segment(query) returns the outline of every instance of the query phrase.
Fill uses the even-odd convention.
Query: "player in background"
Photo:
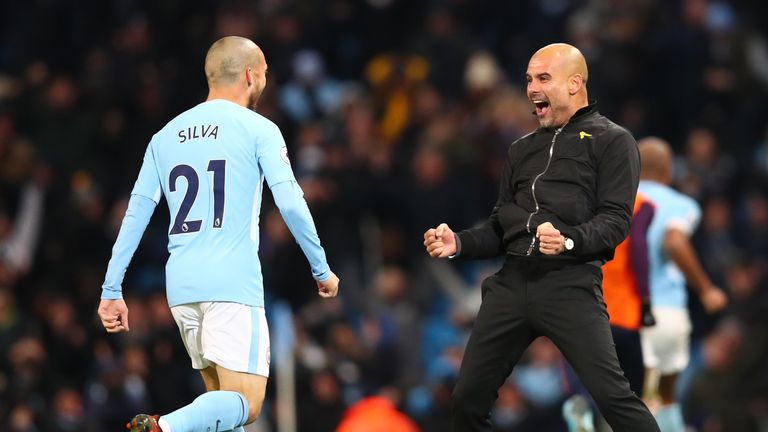
[[[635,201],[633,218],[629,236],[615,250],[614,259],[603,266],[603,292],[609,315],[609,321],[620,364],[630,383],[630,388],[641,398],[645,374],[640,338],[640,327],[649,327],[656,324],[652,313],[649,286],[649,254],[647,240],[647,234],[655,212],[655,206],[644,197],[642,193],[638,193]]]
[[[669,186],[672,176],[672,152],[668,144],[659,138],[651,137],[640,141],[641,166],[639,191],[655,205],[656,211],[648,232],[651,304],[656,326],[641,329],[642,350],[646,369],[657,369],[660,375],[658,391],[662,404],[656,415],[661,431],[682,432],[685,428],[680,407],[674,398],[676,381],[679,373],[685,369],[689,360],[689,343],[691,324],[687,307],[687,283],[698,295],[705,310],[709,313],[714,313],[726,306],[727,298],[723,291],[714,285],[705,272],[689,240],[699,223],[701,212],[699,205],[691,198],[676,191]]]
[[[269,334],[264,312],[263,280],[258,256],[259,216],[264,180],[271,189],[276,205],[307,258],[321,297],[336,297],[339,280],[329,267],[308,208],[290,166],[283,137],[276,125],[253,111],[266,84],[267,63],[261,49],[252,41],[239,37],[224,37],[210,47],[205,60],[205,72],[209,88],[208,100],[179,115],[153,136],[148,147],[106,272],[98,314],[105,329],[112,334],[129,330],[129,312],[123,299],[121,286],[126,269],[161,196],[165,196],[171,215],[168,246],[170,254],[166,267],[167,300],[194,368],[200,370],[207,390],[190,404],[162,417],[139,414],[126,426],[133,432],[243,431],[242,426],[256,420],[263,403],[269,370]]]

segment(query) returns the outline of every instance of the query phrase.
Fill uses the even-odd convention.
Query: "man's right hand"
[[[454,233],[447,224],[443,223],[436,228],[427,230],[424,235],[424,245],[429,255],[435,258],[443,258],[455,255],[457,251],[457,247]]]
[[[330,277],[324,281],[317,281],[318,293],[321,297],[328,298],[332,298],[337,296],[338,292],[339,284],[340,280],[332,271]]]

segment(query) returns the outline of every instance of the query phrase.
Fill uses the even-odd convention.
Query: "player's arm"
[[[301,188],[296,181],[287,181],[272,185],[271,190],[276,204],[286,224],[297,241],[308,260],[314,278],[320,281],[325,281],[330,277],[331,271],[326,259],[325,251],[321,245],[312,216],[309,210]]]
[[[478,259],[496,257],[504,253],[503,236],[504,232],[498,220],[498,207],[494,207],[491,214],[487,220],[480,224],[472,228],[464,230],[455,234],[456,250],[455,256],[459,256],[468,259]]]
[[[635,277],[637,294],[641,301],[641,321],[644,326],[651,326],[655,324],[655,319],[652,314],[651,310],[649,280],[649,258],[647,238],[647,233],[655,212],[654,206],[649,202],[642,202],[636,212],[633,218],[629,236],[629,249],[630,265]]]
[[[714,313],[722,309],[727,304],[727,299],[724,293],[716,286],[712,282],[704,270],[689,239],[687,231],[671,227],[667,229],[663,243],[664,250],[680,269],[685,276],[687,282],[698,294],[704,307],[709,313]]]
[[[122,298],[122,284],[125,273],[132,257],[135,252],[157,204],[153,200],[139,195],[131,195],[126,212],[122,221],[118,236],[112,248],[112,255],[108,265],[102,289],[101,299],[113,300]]]
[[[325,252],[321,245],[313,219],[310,213],[302,191],[296,180],[288,159],[287,150],[283,137],[276,125],[270,124],[268,129],[262,131],[266,133],[260,140],[257,149],[257,158],[267,183],[271,190],[276,204],[289,229],[301,248],[309,262],[312,274],[318,284],[319,294],[324,297],[333,297],[337,294],[339,279],[330,269],[327,261]]]
[[[102,289],[101,300],[98,310],[99,316],[107,332],[129,331],[128,310],[122,297],[122,284],[125,272],[150,220],[161,194],[159,177],[150,144],[147,149],[141,169],[128,204],[127,210],[120,227],[119,233],[112,250],[112,255],[108,265]]]

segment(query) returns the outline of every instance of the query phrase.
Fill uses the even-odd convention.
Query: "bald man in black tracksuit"
[[[583,56],[576,48],[563,44],[553,44],[541,49],[530,60],[527,74],[529,98],[534,105],[541,127],[510,145],[497,202],[488,220],[480,226],[455,233],[445,223],[426,232],[424,243],[431,257],[468,259],[507,256],[502,269],[482,283],[483,301],[469,340],[454,393],[452,420],[454,431],[490,431],[490,410],[497,396],[497,391],[530,343],[538,336],[547,336],[557,345],[592,395],[605,418],[615,431],[659,431],[655,420],[641,400],[631,391],[617,360],[601,288],[601,265],[613,257],[613,250],[628,234],[639,177],[639,156],[635,140],[629,132],[599,114],[594,103],[588,103],[586,88],[587,70]]]

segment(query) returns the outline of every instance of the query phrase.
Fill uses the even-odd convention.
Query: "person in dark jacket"
[[[424,233],[424,244],[431,257],[470,259],[507,256],[501,270],[482,282],[483,301],[470,336],[453,396],[452,421],[454,431],[491,431],[489,413],[500,387],[530,343],[539,336],[546,336],[556,344],[579,376],[613,430],[625,432],[660,430],[644,403],[631,390],[617,360],[601,286],[601,265],[613,257],[613,250],[628,234],[639,177],[639,155],[636,142],[629,132],[598,113],[595,103],[589,103],[586,86],[588,73],[585,59],[578,49],[566,44],[551,44],[537,51],[530,60],[526,74],[528,96],[534,106],[541,127],[512,143],[509,149],[497,201],[487,221],[479,226],[456,233],[444,223]]]

